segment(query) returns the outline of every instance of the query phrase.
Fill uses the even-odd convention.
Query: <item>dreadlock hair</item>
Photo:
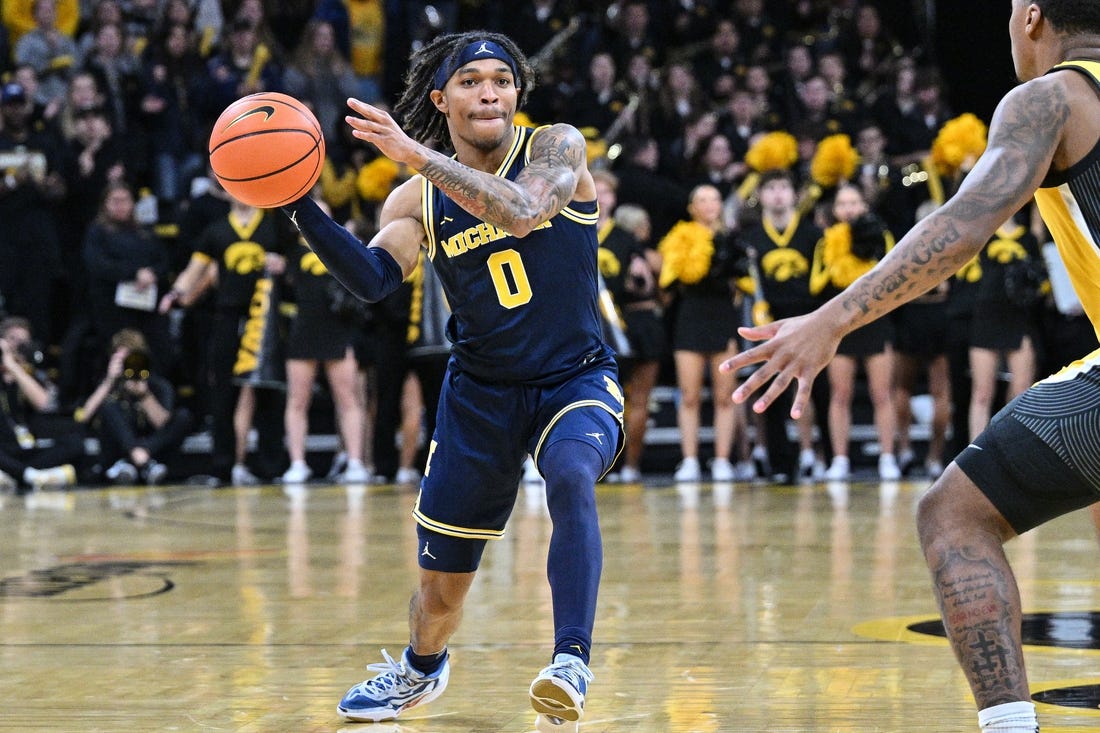
[[[412,55],[410,66],[404,78],[404,91],[393,109],[411,138],[425,144],[438,140],[449,147],[453,147],[445,117],[433,104],[429,94],[433,87],[433,78],[437,71],[449,58],[474,41],[487,40],[497,43],[514,59],[520,77],[514,81],[518,88],[517,111],[521,108],[534,85],[535,72],[522,52],[512,40],[503,34],[481,30],[441,35],[423,46]]]
[[[1075,34],[1079,33],[1090,34],[1100,33],[1100,6],[1093,0],[1037,0],[1036,4],[1040,7],[1044,16],[1061,32]]]

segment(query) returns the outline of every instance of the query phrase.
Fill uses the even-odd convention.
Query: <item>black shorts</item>
[[[1021,348],[1024,336],[1031,337],[1035,342],[1035,330],[1031,309],[986,303],[979,303],[975,308],[970,329],[970,347],[1003,352],[1014,351]]]
[[[1100,417],[1100,382],[1095,375],[1041,382],[1013,400],[994,416],[986,430],[956,457],[955,462],[989,499],[1019,535],[1056,517],[1100,500],[1100,475],[1095,464],[1094,444],[1098,437],[1095,426]]]
[[[900,354],[929,359],[946,353],[948,340],[947,332],[949,320],[947,316],[946,303],[909,303],[894,312],[894,348]]]
[[[864,358],[884,353],[887,347],[893,341],[893,326],[891,320],[887,317],[883,317],[869,323],[844,336],[837,349],[838,354],[855,358]]]
[[[626,327],[626,334],[633,351],[632,360],[639,361],[662,361],[667,355],[669,350],[666,325],[660,312],[655,309],[633,311],[624,310],[622,314]]]

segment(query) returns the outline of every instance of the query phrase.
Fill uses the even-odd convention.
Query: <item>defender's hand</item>
[[[797,381],[797,390],[790,414],[793,419],[798,419],[809,402],[812,384],[816,376],[834,356],[840,337],[836,327],[823,322],[823,318],[816,313],[794,318],[779,320],[759,327],[740,327],[737,332],[745,339],[764,342],[740,353],[722,363],[720,367],[723,371],[734,371],[755,363],[763,364],[735,390],[732,397],[735,402],[742,403],[771,380],[767,390],[751,405],[754,412],[760,413],[767,409],[793,381]]]

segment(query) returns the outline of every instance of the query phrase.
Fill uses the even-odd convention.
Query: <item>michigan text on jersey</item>
[[[488,223],[482,222],[477,225],[469,228],[446,239],[441,242],[445,254],[450,258],[463,254],[478,247],[513,235]],[[552,227],[551,221],[547,221],[534,228],[537,230]]]

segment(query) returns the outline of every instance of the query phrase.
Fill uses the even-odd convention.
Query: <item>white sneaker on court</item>
[[[839,481],[848,479],[850,474],[850,464],[848,456],[836,455],[833,459],[829,467],[825,473],[825,479],[831,481]]]
[[[696,482],[700,480],[701,476],[701,471],[699,462],[696,457],[685,457],[676,470],[674,476],[674,480],[678,482]]]

